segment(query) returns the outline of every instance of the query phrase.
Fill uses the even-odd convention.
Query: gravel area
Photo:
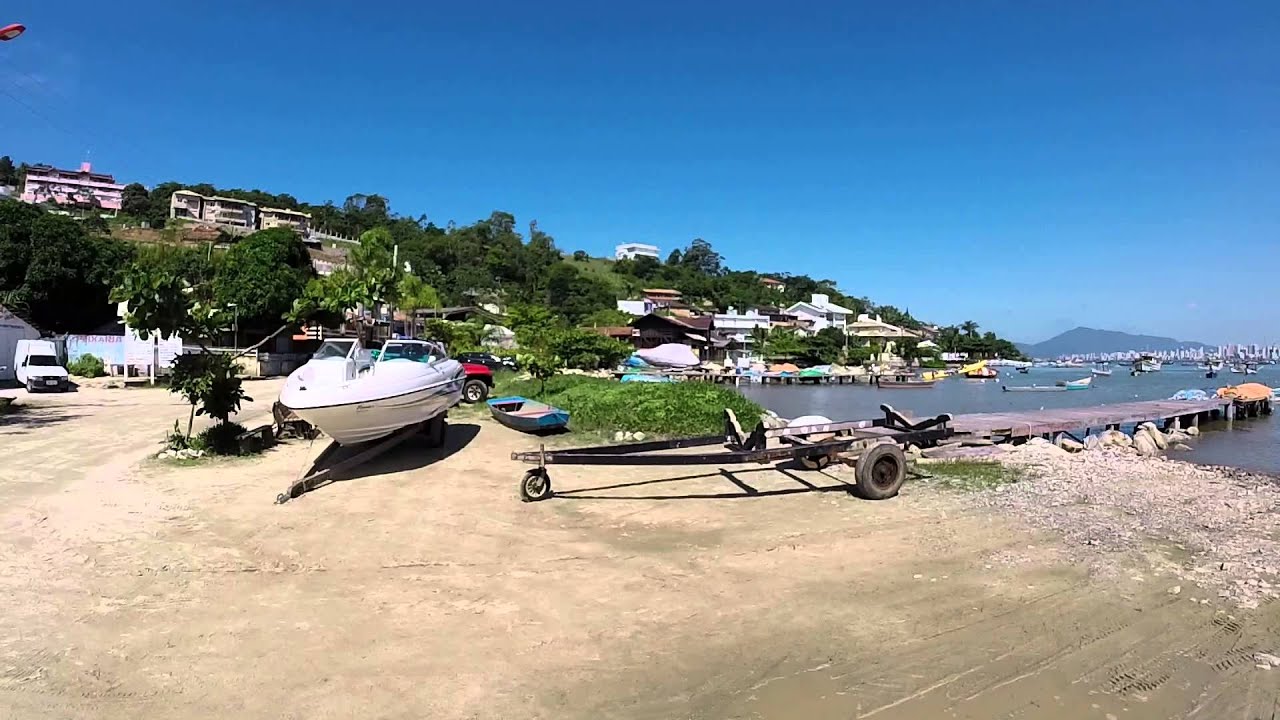
[[[981,502],[1013,512],[1037,526],[1058,531],[1085,560],[1102,561],[1109,552],[1158,548],[1169,561],[1171,574],[1200,586],[1202,593],[1249,609],[1280,594],[1280,479],[1227,468],[1200,466],[1159,456],[1143,457],[1121,448],[1102,448],[1074,454],[1050,445],[1025,445],[998,456],[999,461],[1024,471],[1029,478],[985,494]],[[1170,593],[1196,595],[1192,587],[1171,586]]]

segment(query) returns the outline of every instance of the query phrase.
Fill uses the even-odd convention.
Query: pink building
[[[92,172],[90,163],[85,162],[76,170],[64,170],[45,165],[36,165],[28,169],[20,199],[24,202],[35,204],[49,202],[56,204],[82,208],[96,208],[113,213],[121,210],[124,185],[115,183],[114,176]]]

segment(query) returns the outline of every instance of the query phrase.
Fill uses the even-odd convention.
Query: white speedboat
[[[355,339],[333,339],[325,342],[306,364],[296,370],[288,377],[280,395],[280,403],[343,446],[382,438],[401,428],[429,420],[459,403],[466,373],[460,363],[448,357],[440,345],[418,341],[387,341],[376,358]]]

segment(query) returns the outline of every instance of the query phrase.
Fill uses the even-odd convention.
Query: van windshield
[[[28,359],[28,366],[43,366],[48,367],[57,366],[58,364],[56,357],[47,355],[31,355]]]

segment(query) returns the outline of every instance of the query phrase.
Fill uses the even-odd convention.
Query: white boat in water
[[[443,347],[433,343],[393,340],[386,343],[376,358],[355,339],[332,339],[325,342],[306,364],[296,370],[288,377],[280,395],[280,403],[342,445],[349,445],[382,438],[402,428],[429,420],[459,403],[466,373],[460,363],[447,357]]]
[[[1110,367],[1102,366],[1104,367],[1097,367],[1091,368],[1091,374],[1094,376],[1099,376],[1104,377],[1111,376],[1113,372]]]
[[[1160,360],[1151,356],[1144,356],[1133,362],[1133,373],[1159,372],[1162,368],[1162,364]]]

